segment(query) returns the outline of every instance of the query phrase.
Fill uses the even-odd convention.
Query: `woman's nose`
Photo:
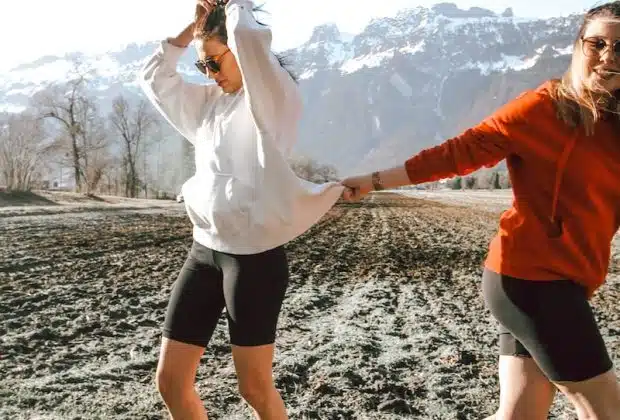
[[[608,45],[600,54],[600,60],[601,62],[609,64],[618,61],[618,59],[613,47]]]

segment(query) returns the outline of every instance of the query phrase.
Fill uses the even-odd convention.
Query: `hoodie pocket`
[[[549,220],[545,220],[544,217],[537,214],[525,204],[521,204],[518,213],[516,209],[512,208],[504,212],[500,219],[500,231],[504,237],[503,242],[503,246],[507,254],[514,253],[522,256],[525,255],[531,256],[533,262],[540,258],[541,252],[547,255],[561,254],[566,237],[562,220],[558,218],[559,224],[555,225]]]
[[[186,209],[193,224],[215,235],[224,237],[237,236],[248,230],[249,226],[250,211],[252,204],[253,188],[243,183],[231,174],[214,174],[196,175],[186,182],[183,188],[183,193],[186,198]]]

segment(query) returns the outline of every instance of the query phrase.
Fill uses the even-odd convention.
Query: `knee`
[[[170,374],[163,370],[157,369],[155,376],[155,384],[158,391],[161,396],[165,398],[170,394],[170,390],[174,389],[173,382],[174,378]]]
[[[166,401],[174,400],[180,398],[186,393],[192,390],[194,384],[187,384],[179,375],[164,369],[158,369],[155,375],[155,384],[158,391],[162,398]]]
[[[270,395],[275,391],[275,387],[271,381],[256,379],[244,380],[239,381],[239,393],[245,401],[253,407],[261,407],[270,399]]]

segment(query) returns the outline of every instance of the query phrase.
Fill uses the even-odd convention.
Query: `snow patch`
[[[447,18],[444,16],[437,18],[437,20],[445,25],[443,29],[450,31],[455,31],[461,27],[466,25],[477,26],[484,26],[500,24],[514,24],[514,25],[539,21],[545,19],[535,18],[509,17],[493,17],[489,16],[485,17],[474,17],[452,18]]]
[[[348,74],[353,73],[360,70],[365,67],[369,68],[373,68],[378,67],[387,59],[393,58],[394,54],[394,48],[380,53],[369,54],[358,57],[345,61],[340,68],[342,74]]]
[[[2,85],[7,86],[15,84],[38,84],[47,83],[55,81],[64,81],[68,80],[74,67],[72,63],[66,60],[60,60],[46,64],[35,69],[30,69],[19,71],[13,71],[3,76]]]
[[[309,79],[315,75],[316,74],[316,70],[314,69],[309,69],[311,70],[307,70],[298,77],[300,80],[304,80]]]
[[[537,63],[540,56],[538,54],[532,57],[522,57],[502,54],[502,59],[494,62],[469,62],[462,68],[469,69],[479,69],[483,75],[487,75],[495,71],[504,72],[511,70],[521,71],[531,68]]]
[[[573,45],[571,44],[566,47],[562,48],[556,48],[554,47],[556,54],[554,54],[555,57],[565,55],[571,55],[573,52]]]
[[[341,44],[337,44],[329,44],[326,48],[327,52],[328,52],[327,56],[329,64],[333,66],[344,61],[353,57],[353,56],[348,45],[340,43]]]
[[[425,43],[424,39],[413,46],[409,45],[406,46],[399,49],[401,53],[414,55],[419,52],[423,52],[424,50]]]

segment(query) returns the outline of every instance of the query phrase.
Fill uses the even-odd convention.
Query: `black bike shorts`
[[[236,255],[219,252],[205,247],[194,241],[188,257],[173,285],[164,323],[163,333],[164,337],[178,341],[205,347],[209,342],[224,308],[226,309],[231,344],[239,346],[256,346],[275,343],[276,326],[289,279],[288,260],[282,246],[258,254],[246,255]]]
[[[499,337],[500,355],[509,355],[525,357],[532,357],[547,378],[554,382],[575,382],[587,380],[604,373],[612,368],[612,364],[588,301],[585,288],[575,282],[568,280],[538,281],[518,279],[486,270],[483,275],[482,288],[485,301],[492,314],[500,322]]]

